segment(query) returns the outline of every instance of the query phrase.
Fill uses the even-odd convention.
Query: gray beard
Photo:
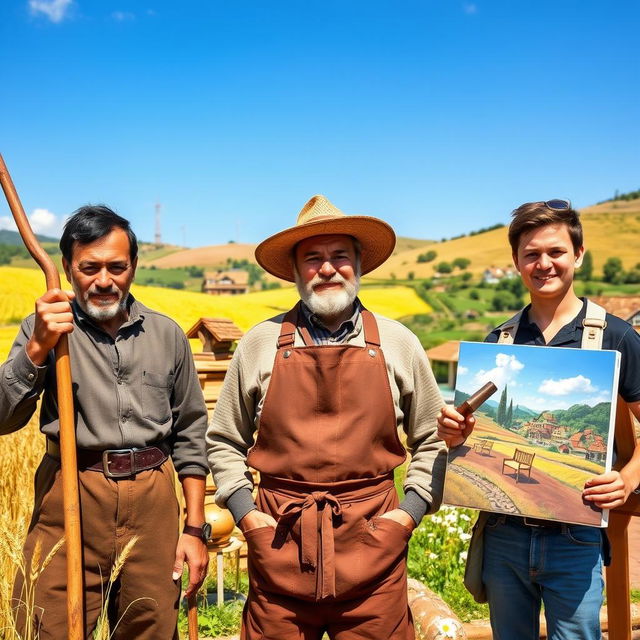
[[[117,301],[109,305],[96,305],[90,302],[90,292],[88,291],[82,294],[78,291],[74,285],[73,287],[76,294],[76,300],[83,311],[93,320],[99,322],[103,322],[111,320],[126,311],[126,297],[122,291],[116,287],[115,288],[119,297]]]
[[[312,312],[320,318],[326,317],[331,318],[335,317],[343,313],[347,309],[352,306],[357,296],[360,285],[360,276],[357,272],[355,283],[347,280],[336,274],[329,280],[323,279],[316,276],[313,280],[307,283],[303,283],[296,269],[295,271],[295,280],[297,289],[301,299]],[[314,285],[329,282],[342,282],[343,288],[337,291],[328,291],[321,295],[317,294],[313,289]]]

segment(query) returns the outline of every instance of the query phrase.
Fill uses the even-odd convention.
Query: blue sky
[[[640,151],[638,1],[397,0],[393,2],[346,0],[201,2],[154,0],[4,0],[0,5],[0,58],[3,62],[0,96],[0,147],[26,208],[40,231],[55,233],[65,215],[86,202],[106,202],[131,219],[141,239],[153,239],[155,202],[161,202],[163,241],[194,246],[235,241],[254,242],[292,224],[306,199],[322,192],[347,213],[376,215],[389,221],[400,235],[439,239],[507,220],[511,209],[525,201],[568,196],[579,208],[638,187]],[[8,208],[0,205],[0,226],[8,226]]]
[[[612,402],[614,382],[615,361],[619,354],[614,351],[594,351],[554,347],[545,348],[528,346],[461,342],[456,389],[469,394],[474,392],[487,382],[492,381],[499,388],[491,400],[498,401],[503,388],[507,385],[509,398],[513,398],[514,403],[536,411],[566,409],[575,404],[585,404],[593,406],[601,402]]]

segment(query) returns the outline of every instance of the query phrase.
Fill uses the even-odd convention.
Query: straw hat
[[[295,281],[292,259],[293,250],[296,244],[307,238],[319,235],[343,234],[352,236],[360,242],[362,250],[361,255],[361,273],[366,274],[382,264],[394,250],[396,239],[393,229],[385,222],[377,218],[366,216],[347,216],[322,195],[316,195],[311,198],[300,211],[295,225],[268,238],[258,245],[255,251],[256,259],[260,266],[273,275],[291,282]]]

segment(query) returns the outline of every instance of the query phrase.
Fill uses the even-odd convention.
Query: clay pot
[[[216,505],[214,501],[215,487],[208,485],[205,492],[205,521],[210,524],[212,528],[211,538],[207,545],[209,549],[218,549],[223,548],[228,545],[235,526],[233,518],[229,510],[223,509]]]

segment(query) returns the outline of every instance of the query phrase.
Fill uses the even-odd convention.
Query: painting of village
[[[489,380],[497,386],[498,391],[475,411],[476,427],[463,446],[450,450],[444,500],[447,504],[527,517],[606,527],[608,514],[583,501],[582,492],[585,482],[591,477],[611,469],[619,363],[619,352],[550,347],[461,342],[454,403],[457,407]]]

